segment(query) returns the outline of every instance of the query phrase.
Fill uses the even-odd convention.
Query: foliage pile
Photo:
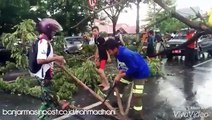
[[[29,95],[36,97],[40,97],[41,93],[41,89],[40,86],[36,86],[36,81],[29,77],[26,78],[26,77],[21,76],[17,78],[17,80],[12,83],[8,83],[4,81],[1,78],[0,83],[0,89],[1,89],[7,92],[11,92],[11,94],[15,93],[19,93]]]
[[[15,69],[17,69],[16,64],[12,62],[8,62],[7,60],[6,65],[7,66],[1,66],[0,69],[0,77],[3,77],[5,73],[9,72]]]
[[[161,70],[161,63],[160,59],[152,59],[148,61],[148,64],[150,69],[151,75],[151,77],[158,76],[163,76],[163,72]]]
[[[97,88],[97,86],[99,82],[98,80],[100,79],[98,75],[97,76],[96,68],[93,62],[88,60],[89,61],[87,61],[83,63],[82,63],[81,67],[76,68],[74,71],[75,74],[77,78],[80,78],[82,82],[83,82],[87,85],[92,88]]]
[[[41,93],[41,88],[39,85],[38,80],[31,78],[33,77],[27,76],[19,76],[14,82],[8,83],[2,79],[0,81],[0,89],[1,89],[7,92],[16,93],[24,94],[29,95],[36,97],[40,97]],[[71,80],[67,79],[63,72],[57,70],[54,72],[55,76],[53,82],[53,86],[54,90],[61,99],[71,99],[71,98],[76,91],[77,89],[74,83],[71,83]]]
[[[7,48],[6,49],[10,50],[12,54],[11,57],[14,58],[15,58],[16,63],[16,67],[19,68],[27,68],[27,63],[26,52],[29,47],[30,42],[36,39],[35,31],[34,30],[35,26],[35,22],[32,20],[25,20],[19,24],[15,26],[14,25],[15,32],[11,33],[9,33],[3,34],[1,38],[2,40],[3,45]]]
[[[57,54],[64,55],[67,63],[67,67],[81,80],[87,85],[97,92],[99,91],[99,87],[97,86],[99,83],[99,77],[96,72],[96,68],[93,62],[86,59],[93,54],[95,50],[95,46],[85,45],[82,51],[78,54],[64,54],[63,49],[63,36],[57,36],[54,41],[53,45]],[[3,76],[3,74],[8,72],[13,69],[27,69],[27,62],[26,55],[23,55],[29,47],[31,41],[35,39],[35,33],[33,28],[35,23],[31,20],[26,20],[21,23],[15,27],[16,29],[14,33],[3,34],[2,40],[5,46],[12,51],[12,57],[14,57],[17,63],[9,63],[4,67],[0,67],[0,72]],[[0,88],[6,91],[10,91],[13,93],[19,93],[28,94],[34,96],[39,97],[41,93],[41,89],[37,83],[37,80],[33,80],[33,78],[28,77],[24,76],[20,76],[14,83],[7,83],[0,79]],[[59,68],[55,67],[53,85],[54,90],[61,99],[71,99],[73,95],[77,90],[77,88],[75,84],[70,76],[65,76],[63,72]],[[151,60],[149,64],[151,69],[152,77],[161,73],[158,67],[160,61],[156,60]],[[14,47],[14,43],[16,43],[16,47]],[[135,50],[139,47],[135,46]]]
[[[70,76],[65,76],[63,72],[58,68],[54,71],[54,73],[53,86],[54,90],[61,100],[62,99],[71,99],[73,95],[77,90],[77,88],[75,84],[74,85],[73,80],[70,80],[72,79],[68,77]]]
[[[28,49],[31,42],[31,41],[35,40],[36,37],[34,29],[35,27],[35,22],[32,20],[24,20],[24,21],[14,27],[15,31],[14,33],[7,33],[2,35],[1,39],[3,43],[4,47],[5,45],[8,50],[11,50],[11,57],[15,58],[16,63],[8,62],[7,62],[6,66],[4,66],[0,67],[0,72],[2,77],[5,73],[6,73],[18,68],[19,69],[27,69],[27,58],[25,54],[27,49]],[[33,82],[38,80],[33,81],[31,77],[21,76],[23,77],[18,77],[16,81],[13,83],[7,83],[2,80],[0,82],[0,88],[6,91],[9,91],[13,93],[18,93],[29,94],[33,96],[39,97],[40,95],[41,89],[38,85],[32,85]],[[55,72],[54,86],[55,90],[60,98],[68,98],[72,97],[72,95],[76,90],[76,88],[74,84],[69,82],[65,77],[62,72]],[[64,38],[59,36],[54,39],[56,39],[53,44],[56,51],[56,53],[62,53],[63,47],[63,42],[61,42]],[[67,55],[67,58],[73,59],[72,55],[71,57]],[[72,63],[71,67],[72,66],[77,64],[76,63]],[[79,61],[80,58],[74,61],[74,62]],[[72,62],[74,60],[67,60]]]

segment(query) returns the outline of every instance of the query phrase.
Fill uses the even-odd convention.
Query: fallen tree
[[[205,23],[203,22],[202,24],[201,22],[197,23],[190,20],[181,15],[174,10],[170,8],[166,5],[164,4],[162,0],[152,0],[156,3],[166,11],[173,17],[174,17],[185,24],[191,28],[196,29],[197,31],[196,33],[192,38],[181,45],[178,46],[172,49],[167,49],[156,54],[151,56],[152,57],[154,57],[165,53],[171,51],[169,50],[173,50],[185,47],[190,44],[198,40],[198,38],[202,36],[202,35],[211,34],[212,34],[212,27],[209,26]]]
[[[102,102],[105,100],[100,96],[97,94],[91,89],[80,80],[69,71],[63,66],[59,66],[65,73],[69,75],[69,77],[73,78],[74,81],[85,89],[89,91],[93,96]],[[117,112],[116,111],[116,116],[113,116],[117,119],[124,120],[128,120],[129,118],[124,114],[123,109],[122,107],[121,111],[122,110],[121,114]],[[114,106],[113,108],[112,106],[109,102],[105,101],[104,104],[109,110],[115,110]],[[118,104],[121,104],[121,102],[119,99]]]

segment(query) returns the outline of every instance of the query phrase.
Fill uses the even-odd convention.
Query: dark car
[[[186,36],[184,35],[180,35],[182,36],[176,36],[168,41],[166,47],[167,49],[171,49],[175,48],[180,45],[186,42],[187,40],[186,41]],[[166,53],[168,59],[170,59],[174,56],[184,56],[185,54],[185,47],[182,47],[182,48],[170,51]],[[200,59],[200,55],[202,52],[199,46],[199,43],[202,42],[198,40],[198,44],[196,48],[195,49],[196,59]]]
[[[173,38],[168,41],[166,47],[167,49],[171,49],[176,47],[184,43],[185,41],[186,43],[186,36],[177,36]],[[184,56],[185,54],[185,48],[183,48],[179,49],[170,51],[167,53],[166,52],[167,58],[171,59],[173,56]]]
[[[83,37],[81,36],[73,36],[71,37],[65,37],[64,40],[64,51],[70,54],[75,53],[77,53],[81,51],[83,47]]]

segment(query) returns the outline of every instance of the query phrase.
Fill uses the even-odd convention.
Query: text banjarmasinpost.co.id
[[[116,114],[115,110],[102,110],[104,109],[98,110],[56,110],[58,109],[54,110],[8,110],[2,109],[2,115],[16,116],[25,115],[41,115],[39,114],[48,115],[114,115]]]

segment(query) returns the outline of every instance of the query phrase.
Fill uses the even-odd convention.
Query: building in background
[[[105,32],[109,35],[112,35],[113,33],[113,26],[112,24],[108,24],[102,21],[95,19],[94,21],[94,25],[99,27],[100,32]],[[116,27],[116,31],[119,30],[120,30],[122,34],[136,34],[136,26],[130,26],[126,24],[122,23],[124,24],[117,24]]]

